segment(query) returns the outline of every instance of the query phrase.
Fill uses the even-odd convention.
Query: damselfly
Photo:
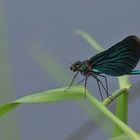
[[[102,95],[100,86],[102,86],[107,95],[107,97],[109,96],[108,91],[108,86],[107,79],[105,75],[114,76],[132,75],[136,74],[140,74],[140,70],[133,70],[136,66],[139,61],[140,57],[140,39],[136,36],[128,36],[128,37],[118,43],[114,45],[110,48],[94,56],[87,60],[83,61],[78,61],[74,63],[70,66],[70,70],[76,73],[73,79],[70,84],[66,90],[68,90],[72,85],[79,72],[84,76],[84,79],[83,79],[79,82],[78,83],[85,81],[85,90],[86,92],[87,83],[87,79],[90,77],[92,77],[96,79],[99,89],[100,95],[103,101],[103,95]],[[104,85],[99,78],[99,77],[103,77],[105,80],[106,85],[104,87]]]

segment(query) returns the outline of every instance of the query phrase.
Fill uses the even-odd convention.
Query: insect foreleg
[[[67,88],[66,87],[65,92],[71,87],[73,83],[79,72],[79,70],[74,76],[71,82]]]

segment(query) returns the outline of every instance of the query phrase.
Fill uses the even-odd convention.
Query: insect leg
[[[100,86],[99,81],[97,77],[98,76],[94,76],[92,75],[93,78],[95,78],[99,89],[100,95],[103,102],[103,97]]]
[[[109,92],[108,92],[108,82],[107,82],[107,79],[106,76],[103,75],[97,75],[102,77],[105,78],[105,83],[106,83],[106,90],[105,90],[108,98],[109,97],[112,100],[112,95],[109,94]],[[101,81],[101,84],[103,85]],[[105,89],[105,88],[104,89]]]
[[[107,97],[108,97],[112,100],[111,96],[108,91],[108,84],[106,76],[102,75],[97,75],[103,77],[105,80],[106,87],[106,91]]]
[[[106,76],[102,75],[97,75],[103,77],[105,79],[106,89],[108,93],[108,82]]]
[[[79,70],[74,76],[71,82],[68,87],[64,90],[66,92],[72,85],[79,72]]]
[[[83,82],[83,80],[84,82],[86,78],[85,78],[81,80],[77,83],[76,82],[76,86]]]
[[[85,86],[84,91],[85,96],[86,95],[87,83],[88,76],[86,76],[85,79],[85,83],[84,88]]]
[[[105,87],[99,78],[96,77],[98,82],[101,84],[104,89],[104,90],[106,93],[107,97],[111,99],[112,101],[112,95],[109,95],[109,94],[106,89]]]
[[[108,98],[109,95],[105,87],[101,81],[98,77],[96,77],[99,82],[102,86],[107,95]]]
[[[98,74],[99,75],[94,75],[94,74],[90,72],[90,74],[89,72],[90,76],[94,77],[101,85],[106,93],[107,97],[111,96],[108,94],[108,86],[107,79],[104,75],[100,75]],[[102,82],[97,76],[101,76],[101,77],[105,78],[106,88],[105,87]]]

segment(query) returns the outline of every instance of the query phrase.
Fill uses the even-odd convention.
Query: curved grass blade
[[[19,105],[20,105],[24,103],[50,103],[55,102],[68,100],[79,99],[85,97],[85,95],[83,91],[84,91],[84,87],[82,86],[73,86],[75,87],[71,87],[71,89],[66,92],[63,91],[67,88],[66,87],[55,89],[50,90],[29,95],[18,99],[12,102],[2,105],[0,105],[0,117],[6,113]]]
[[[0,118],[2,116],[11,110],[15,108],[19,105],[21,104],[19,103],[7,103],[9,104],[0,105]]]
[[[90,105],[87,101],[88,100],[79,100],[79,104],[82,109],[88,114],[89,118],[91,118],[92,119],[88,121],[78,129],[66,137],[65,139],[70,140],[76,139],[81,140],[81,139],[84,140],[92,133],[94,133],[96,131],[97,127],[101,129],[105,135],[105,137],[108,137],[108,140],[112,135],[112,131],[110,131],[114,129],[112,129],[112,125],[114,128],[114,124],[112,124],[112,122],[102,113],[95,107]],[[105,99],[102,103],[103,103],[103,105],[107,106],[114,101],[117,97],[121,95],[126,91],[128,90],[125,88],[123,89],[119,89],[113,93],[112,92],[111,98],[109,97]]]
[[[82,37],[85,41],[91,45],[91,47],[93,47],[97,52],[101,52],[105,50],[96,42],[96,40],[87,33],[81,30],[76,30],[76,33]]]
[[[124,93],[123,94],[117,98],[116,103],[116,109],[115,113],[116,117],[117,117],[122,121],[127,124],[128,121],[128,89],[131,88],[132,85],[131,84],[129,81],[129,76],[125,75],[127,76],[124,76],[118,77],[119,85],[120,89],[126,88],[127,90],[122,92]],[[122,134],[123,134],[123,132],[116,124],[113,131],[113,137],[116,137]]]
[[[138,134],[129,127],[123,122],[119,119],[111,112],[100,102],[98,100],[88,93],[87,92],[87,96],[86,96],[89,101],[91,104],[91,105],[95,106],[108,118],[115,124],[132,139],[135,140],[139,140],[140,138]]]

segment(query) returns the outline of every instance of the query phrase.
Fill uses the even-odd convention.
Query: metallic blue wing
[[[94,73],[94,71],[108,75],[115,76],[120,76],[124,75],[131,74],[132,71],[135,67],[139,61],[140,57],[140,40],[138,37],[134,36],[129,36],[123,40],[110,48],[109,49],[98,54],[89,59],[89,64],[93,65],[92,66],[92,70]]]

